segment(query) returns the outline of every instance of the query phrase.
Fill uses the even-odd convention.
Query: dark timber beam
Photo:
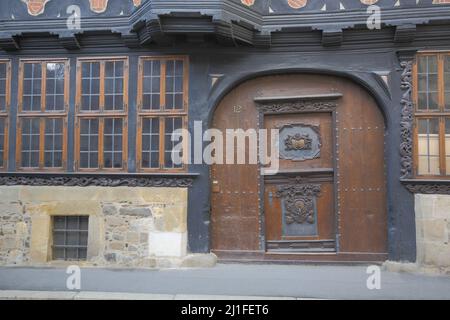
[[[68,50],[77,50],[81,48],[81,46],[77,35],[72,33],[63,33],[59,34],[59,41],[64,48]]]
[[[322,45],[326,47],[333,46],[339,46],[342,44],[343,38],[343,33],[342,29],[326,29],[322,31]]]
[[[0,48],[6,51],[15,51],[20,49],[20,45],[17,37],[10,34],[0,34]]]
[[[394,39],[396,43],[408,43],[414,41],[417,29],[415,24],[406,24],[402,25],[396,26],[395,36]]]

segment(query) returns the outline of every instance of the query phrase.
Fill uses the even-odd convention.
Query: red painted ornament
[[[288,5],[292,8],[297,9],[299,9],[305,7],[307,3],[307,0],[287,0]]]
[[[33,16],[37,16],[41,14],[45,11],[45,5],[51,0],[22,0],[22,2],[23,2],[27,5],[28,13]]]
[[[251,6],[254,5],[255,1],[256,0],[241,0],[241,3],[247,6]]]

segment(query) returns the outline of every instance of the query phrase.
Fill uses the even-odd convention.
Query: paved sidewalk
[[[251,300],[255,301],[260,300],[310,300],[308,299],[297,298],[291,297],[268,297],[246,296],[234,296],[212,295],[187,295],[179,294],[173,295],[163,294],[123,293],[101,292],[82,292],[38,291],[0,290],[0,300],[238,300],[236,301],[245,300],[243,301]]]
[[[63,268],[0,268],[0,289],[6,294],[5,290],[15,290],[14,295],[28,294],[22,291],[40,291],[40,294],[53,293],[62,298],[73,299],[98,296],[107,293],[113,298],[138,294],[135,298],[153,299],[157,298],[178,299],[185,297],[189,299],[222,296],[218,298],[260,297],[332,299],[450,299],[450,277],[440,276],[430,276],[385,272],[381,273],[381,290],[368,290],[366,283],[368,277],[365,266],[317,266],[245,265],[220,265],[210,269],[159,270],[85,269],[81,273],[81,293],[69,292],[66,288],[66,281],[68,276]]]

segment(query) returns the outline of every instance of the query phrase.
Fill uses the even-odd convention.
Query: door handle
[[[215,180],[212,183],[212,192],[215,193],[220,193],[220,188],[219,181]]]

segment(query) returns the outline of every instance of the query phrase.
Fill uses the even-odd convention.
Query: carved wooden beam
[[[323,30],[322,33],[322,45],[326,47],[333,46],[339,46],[342,44],[343,38],[343,30],[341,29],[330,29],[328,30]]]
[[[401,137],[400,151],[401,159],[401,179],[406,179],[412,177],[413,172],[413,134],[412,130],[413,122],[413,114],[414,110],[412,98],[412,70],[416,51],[412,50],[406,50],[404,51],[398,51],[398,56],[400,61],[400,65],[402,69],[401,78],[401,87],[403,94],[400,102],[401,106],[401,119],[400,123]]]
[[[131,174],[83,174],[79,173],[69,174],[65,173],[59,174],[17,173],[2,173],[0,176],[0,185],[11,186],[21,185],[34,186],[71,186],[86,187],[90,186],[111,187],[191,187],[196,176],[195,174],[185,174],[171,175],[155,174],[151,175]]]
[[[405,25],[400,25],[396,27],[395,35],[394,37],[394,41],[398,43],[407,43],[412,42],[415,38],[416,33],[417,29],[415,24],[403,24]]]
[[[431,194],[450,195],[450,180],[423,180],[405,179],[401,181],[405,186],[411,193],[418,194]]]

